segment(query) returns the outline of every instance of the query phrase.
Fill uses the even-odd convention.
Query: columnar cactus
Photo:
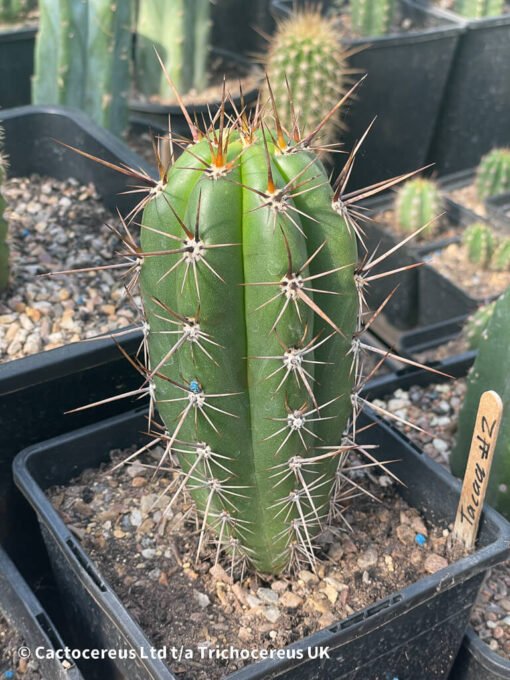
[[[155,54],[156,49],[176,87],[182,94],[192,90],[199,92],[205,89],[207,82],[207,64],[211,23],[210,10],[212,0],[140,0],[138,17],[135,61],[137,90],[148,97],[156,95],[164,99],[173,100],[173,91],[169,86]]]
[[[500,15],[503,14],[504,8],[505,0],[455,0],[455,11],[464,16],[470,18],[481,18]]]
[[[395,0],[349,0],[351,15],[352,28],[355,33],[361,36],[376,36],[384,34],[388,32],[394,19],[396,8],[396,4]]]
[[[510,327],[510,287],[496,302],[491,320],[486,331],[481,340],[477,358],[467,378],[468,388],[459,417],[457,440],[450,459],[451,468],[455,475],[462,476],[466,466],[479,401],[482,393],[487,390],[494,390],[501,396],[504,406],[504,413],[492,467],[486,500],[491,505],[510,518],[510,420],[508,416],[510,405],[510,344],[508,340]]]
[[[206,526],[215,532],[220,547],[244,557],[261,572],[279,573],[294,559],[312,554],[312,540],[327,517],[338,464],[339,440],[351,414],[356,334],[360,324],[356,236],[343,215],[341,202],[330,187],[326,171],[309,146],[310,137],[294,144],[280,129],[266,123],[247,125],[246,120],[227,129],[212,130],[185,150],[146,201],[141,230],[142,259],[140,280],[149,350],[149,384],[160,416],[167,427],[168,448],[177,452],[183,477]]]
[[[6,203],[2,191],[2,185],[5,179],[6,173],[6,165],[7,165],[5,157],[0,152],[0,291],[3,291],[7,287],[9,278],[9,248],[7,242],[6,243],[8,226],[4,214]],[[0,127],[0,148],[3,136],[3,131]]]
[[[429,238],[434,235],[437,228],[437,218],[441,211],[443,202],[438,186],[434,181],[423,178],[416,178],[407,181],[398,192],[395,201],[395,213],[396,223],[399,230],[408,233],[413,233],[426,224],[430,225],[420,233],[420,238]]]
[[[34,9],[36,5],[36,0],[0,0],[0,22],[11,22],[22,21],[30,11]]]
[[[32,85],[32,99],[35,104],[60,104],[86,111],[96,122],[117,134],[123,131],[127,123],[127,99],[130,83],[131,16],[132,3],[118,0],[40,0],[40,22],[35,54],[35,72]]]
[[[285,128],[291,133],[294,124],[293,111],[301,131],[312,130],[321,122],[324,110],[330,110],[338,100],[345,85],[346,60],[339,39],[338,31],[333,20],[322,17],[319,9],[310,9],[299,11],[280,22],[274,35],[271,39],[265,65],[274,93],[279,115]],[[324,140],[331,139],[339,122],[338,115],[330,117],[325,127]],[[264,99],[268,98],[267,87]],[[289,92],[294,94],[289,98]]]
[[[466,339],[471,350],[478,350],[482,339],[486,339],[487,329],[493,314],[495,305],[495,301],[482,306],[473,314],[469,318],[463,328],[463,334]]]
[[[477,192],[480,199],[484,199],[488,197],[493,196],[510,191],[510,148],[502,148],[493,150],[483,157],[477,170],[476,183]]]
[[[510,272],[510,238],[504,238],[499,242],[494,251],[490,265],[492,270],[503,272]]]
[[[479,264],[482,268],[486,268],[489,264],[493,255],[496,241],[493,231],[490,226],[480,222],[471,225],[465,229],[462,238],[462,243],[466,250],[469,261],[475,264]]]

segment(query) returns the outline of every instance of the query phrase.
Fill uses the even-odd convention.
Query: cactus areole
[[[149,351],[148,378],[172,454],[179,458],[182,486],[186,485],[204,524],[215,536],[221,550],[244,557],[260,572],[278,573],[313,554],[312,540],[327,520],[338,479],[337,468],[345,449],[339,446],[352,412],[355,354],[352,350],[359,322],[356,237],[341,213],[323,166],[305,142],[291,143],[281,130],[245,124],[225,129],[223,123],[187,148],[146,201],[141,228],[142,259],[140,279]]]

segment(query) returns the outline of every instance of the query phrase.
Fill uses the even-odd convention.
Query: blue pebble
[[[418,545],[422,546],[426,543],[427,539],[423,534],[419,533],[417,533],[415,537],[415,540]]]
[[[202,391],[201,386],[198,380],[194,379],[190,381],[189,386],[189,390],[195,394],[199,394]]]
[[[76,301],[78,305],[79,303],[80,305],[84,303],[84,298],[81,294],[77,299]]]
[[[30,235],[30,230],[26,228],[24,228],[21,233],[22,237],[25,238]]]

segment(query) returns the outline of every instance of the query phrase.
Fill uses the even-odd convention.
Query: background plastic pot
[[[436,129],[428,156],[429,162],[434,162],[439,173],[446,174],[466,168],[477,166],[482,156],[494,147],[507,146],[510,142],[510,130],[508,124],[508,112],[510,108],[510,79],[507,74],[510,61],[510,14],[475,20],[467,20],[450,12],[435,9],[428,10],[449,20],[455,20],[465,27],[461,36],[450,73]]]
[[[109,405],[75,414],[65,414],[68,410],[139,387],[140,380],[111,339],[105,339],[95,342],[77,343],[1,364],[0,365],[0,539],[27,578],[30,571],[37,568],[39,559],[37,526],[29,509],[12,483],[11,464],[14,455],[22,448],[30,444],[85,425],[103,417],[121,412],[132,405],[126,400],[114,402]],[[61,140],[113,163],[121,163],[152,170],[115,137],[95,125],[81,113],[55,107],[24,107],[0,112],[0,122],[5,130],[5,150],[9,157],[9,175],[22,176],[38,173],[62,179],[75,176],[81,183],[93,182],[106,205],[113,211],[117,205],[124,211],[134,207],[137,195],[119,196],[130,187],[130,180],[125,176],[82,157],[55,142]],[[136,352],[142,338],[141,331],[119,337],[120,344],[130,353]]]
[[[358,156],[349,184],[350,189],[356,189],[423,166],[435,127],[450,68],[462,28],[459,23],[432,13],[410,0],[400,0],[402,14],[413,21],[413,30],[396,34],[366,38],[342,38],[342,44],[353,53],[349,58],[349,67],[355,71],[355,77],[369,74],[345,110],[346,129],[341,136],[347,150],[353,148],[376,115],[377,119]],[[293,5],[292,0],[274,0],[273,7],[277,17],[289,15]]]
[[[2,109],[30,104],[31,99],[31,77],[33,73],[35,37],[37,32],[37,27],[25,27],[21,28],[0,30],[0,108]]]
[[[490,649],[488,645],[482,641],[470,626],[466,633],[460,650],[448,680],[510,680],[510,661],[498,655]]]
[[[506,193],[500,195],[488,198],[485,202],[486,207],[490,220],[495,226],[508,233],[510,230],[510,193]]]
[[[290,646],[298,649],[328,645],[330,659],[298,661],[291,659],[275,659],[252,665],[228,676],[233,680],[251,680],[277,677],[292,680],[316,678],[377,680],[397,677],[418,680],[440,680],[447,676],[468,622],[469,612],[488,567],[506,558],[510,548],[510,526],[494,511],[487,509],[484,513],[477,550],[471,555],[359,612]],[[14,479],[37,513],[59,587],[68,606],[69,628],[77,645],[132,648],[138,651],[150,648],[150,643],[45,496],[44,490],[55,484],[64,484],[86,468],[93,468],[108,459],[108,451],[145,441],[140,433],[145,423],[145,411],[137,410],[35,446],[19,454],[14,463]],[[404,484],[397,491],[429,519],[446,526],[454,518],[460,486],[449,474],[418,451],[408,440],[372,414],[364,414],[362,424],[375,423],[365,434],[366,440],[380,444],[373,454],[383,460],[388,451],[398,461],[392,469]],[[118,672],[133,680],[152,678],[170,679],[174,677],[161,662],[138,656],[138,660],[109,662],[110,666],[87,667],[88,678],[109,678]]]
[[[41,647],[51,653],[64,649],[65,644],[45,611],[4,550],[0,546],[0,611],[9,623],[20,635],[33,656],[37,647]],[[82,680],[82,675],[72,661],[64,666],[58,659],[50,658],[44,658],[37,661],[38,668],[48,680]],[[9,677],[7,673],[15,669],[0,668],[3,678]]]

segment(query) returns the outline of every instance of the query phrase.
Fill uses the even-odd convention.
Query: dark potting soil
[[[461,244],[454,243],[427,256],[426,261],[437,270],[440,274],[449,279],[456,285],[462,289],[471,297],[476,300],[484,300],[504,292],[510,284],[510,272],[496,272],[489,269],[484,269],[478,264],[470,262],[467,257],[465,247]]]
[[[47,277],[40,274],[87,267],[107,265],[120,260],[115,253],[125,249],[118,237],[105,224],[118,225],[118,220],[105,208],[92,184],[84,186],[71,178],[63,181],[34,175],[29,178],[11,178],[4,183],[2,190],[7,206],[5,214],[8,225],[7,241],[10,248],[10,280],[8,289],[0,294],[0,361],[14,359],[118,329],[136,321],[136,312],[124,293],[124,280],[119,272],[104,270],[94,272]]]
[[[394,394],[376,402],[399,417],[407,419],[428,431],[434,431],[438,436],[430,437],[398,422],[393,423],[405,432],[409,438],[423,448],[425,452],[445,467],[449,468],[449,456],[455,441],[458,415],[466,389],[466,379],[460,379],[452,383],[432,385],[425,387],[413,386],[409,391],[397,390]],[[510,560],[490,570],[477,599],[471,618],[471,623],[482,640],[488,644],[491,649],[510,660]]]
[[[387,473],[353,470],[354,479],[377,499],[356,492],[344,515],[347,524],[339,520],[318,539],[320,561],[314,574],[304,563],[293,577],[264,577],[246,573],[243,580],[231,583],[229,564],[215,565],[214,547],[208,548],[199,562],[195,561],[199,537],[196,522],[189,517],[190,505],[185,499],[176,502],[168,519],[162,522],[163,512],[168,503],[167,488],[178,472],[166,471],[155,477],[152,470],[162,451],[152,451],[133,463],[113,470],[113,464],[103,465],[100,470],[88,470],[65,487],[55,487],[48,492],[51,501],[155,646],[183,646],[194,651],[194,659],[170,663],[173,673],[186,680],[215,680],[243,665],[243,661],[217,659],[214,652],[231,646],[239,650],[278,649],[337,621],[411,583],[446,566],[449,558],[446,546],[449,529],[429,526],[416,510],[408,506],[396,492],[396,485]],[[114,451],[111,459],[115,465],[125,459],[129,452]],[[213,657],[201,660],[200,649]]]
[[[50,680],[43,677],[38,668],[37,661],[30,657],[29,659],[21,658],[18,652],[25,644],[21,635],[13,628],[10,625],[2,615],[0,615],[0,677],[7,679],[8,678],[30,680]]]

